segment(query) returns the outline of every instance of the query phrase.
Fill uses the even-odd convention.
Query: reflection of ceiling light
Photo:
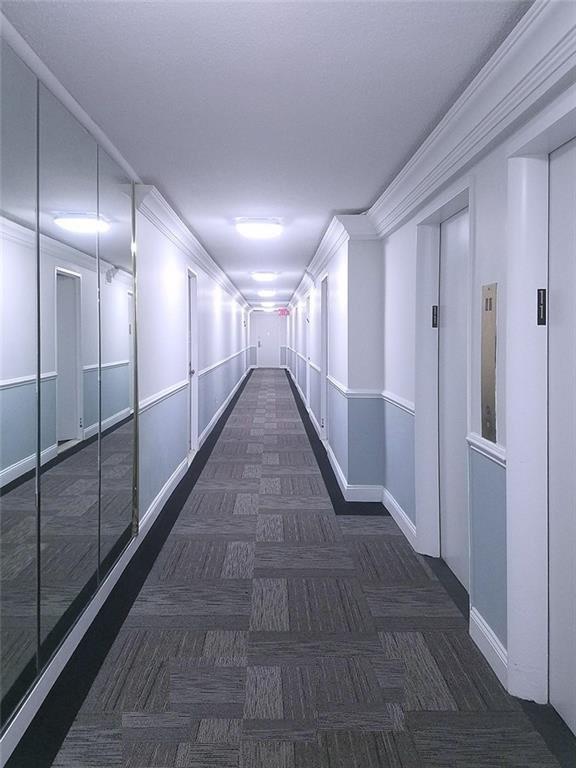
[[[110,224],[104,219],[94,214],[66,214],[64,215],[59,215],[54,218],[54,222],[61,228],[67,231],[82,234],[106,233],[110,228]]]
[[[283,226],[278,220],[270,219],[253,219],[241,218],[236,220],[235,226],[238,232],[245,237],[253,239],[270,239],[280,236],[283,230]]]
[[[259,290],[257,295],[263,298],[271,297],[275,296],[276,292],[275,290],[268,289],[264,290]]]
[[[273,307],[275,306],[275,302],[265,301],[267,302],[261,302],[261,306],[264,307]]]
[[[260,282],[270,282],[276,279],[278,273],[272,272],[253,272],[251,276],[255,281]]]

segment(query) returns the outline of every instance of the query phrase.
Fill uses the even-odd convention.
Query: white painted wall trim
[[[246,347],[232,354],[227,357],[222,359],[215,363],[204,368],[198,373],[198,377],[200,377],[215,369],[238,356],[246,352],[251,347]]]
[[[244,373],[229,394],[225,400],[215,413],[199,437],[199,448],[203,443],[224,411],[230,402],[245,379],[251,369],[255,368],[255,366],[250,366]]]
[[[189,381],[185,379],[160,391],[144,399],[139,402],[139,413],[142,413],[162,401],[182,390],[188,387]]]
[[[576,68],[576,25],[571,4],[537,0],[389,186],[369,210],[368,214],[380,235],[384,236],[399,226],[439,188],[461,173],[465,167],[478,160],[511,125],[535,106],[539,99]]]
[[[416,549],[416,526],[408,516],[401,506],[390,492],[384,487],[382,491],[381,501],[389,512],[413,548]]]
[[[36,465],[36,454],[33,454],[7,467],[0,472],[0,487],[4,486],[20,477],[28,471],[35,469]],[[41,464],[43,465],[58,455],[58,446],[55,444],[45,449],[41,452]]]
[[[168,498],[186,472],[188,465],[187,457],[176,468],[150,505],[140,521],[138,536],[132,539],[75,624],[23,703],[16,716],[7,728],[0,741],[0,752],[3,766],[15,748],[60,674],[76,649],[128,564],[145,538]]]
[[[102,363],[100,367],[103,369],[126,366],[131,362],[128,360],[122,360],[120,361],[115,361],[107,363]],[[98,369],[98,363],[83,365],[83,370],[85,371]]]
[[[132,414],[132,408],[126,408],[102,421],[102,431],[106,430],[118,423]],[[83,434],[85,440],[99,432],[98,431],[98,423],[95,423],[84,429]]]
[[[2,380],[0,382],[0,389],[6,389],[18,386],[25,385],[36,382],[36,374],[31,375]],[[45,381],[57,378],[57,371],[51,371],[41,374],[41,381]]]
[[[364,214],[344,214],[333,217],[301,281],[288,304],[292,308],[305,299],[315,281],[322,277],[328,263],[341,247],[351,239],[358,240],[372,240],[379,239],[379,235],[369,217]]]
[[[320,366],[319,366],[314,363],[310,361],[308,361],[309,366],[313,369],[319,373],[321,373],[321,369]]]
[[[149,221],[196,264],[245,309],[249,308],[248,303],[226,274],[216,263],[188,227],[175,212],[156,187],[152,186],[139,184],[136,188],[136,198],[137,208]]]
[[[415,406],[414,402],[410,401],[395,394],[387,390],[381,392],[381,397],[386,401],[415,416]]]
[[[470,608],[470,619],[469,630],[472,638],[484,656],[487,660],[503,686],[507,689],[508,677],[508,657],[507,652],[501,642],[492,629],[475,607]]]
[[[506,451],[505,447],[499,444],[492,443],[476,433],[469,433],[466,437],[469,447],[473,450],[505,468],[506,466]]]

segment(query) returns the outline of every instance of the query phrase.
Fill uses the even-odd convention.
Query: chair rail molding
[[[216,263],[188,227],[173,209],[156,187],[148,185],[136,184],[136,199],[137,209],[161,232],[175,245],[186,254],[245,310],[249,308],[248,302],[224,272]]]
[[[530,116],[545,96],[556,96],[555,88],[576,72],[576,24],[573,6],[569,3],[558,3],[551,0],[537,0],[396,177],[369,210],[368,215],[382,238],[401,225],[441,187],[448,183],[485,153],[523,118]]]

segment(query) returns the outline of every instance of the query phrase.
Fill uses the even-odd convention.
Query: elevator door
[[[467,480],[467,317],[469,225],[468,210],[464,210],[441,224],[440,233],[439,330],[439,464],[441,556],[462,584],[469,589],[469,532]]]
[[[550,701],[572,730],[576,732],[576,557],[576,402],[576,138],[550,155],[549,304],[549,613],[549,649]]]

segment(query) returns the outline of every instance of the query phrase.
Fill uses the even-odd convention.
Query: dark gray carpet
[[[63,768],[376,768],[552,768],[558,765],[516,701],[507,695],[469,637],[463,617],[424,560],[414,553],[391,518],[335,516],[283,371],[258,369],[252,376],[95,681],[53,765]]]

